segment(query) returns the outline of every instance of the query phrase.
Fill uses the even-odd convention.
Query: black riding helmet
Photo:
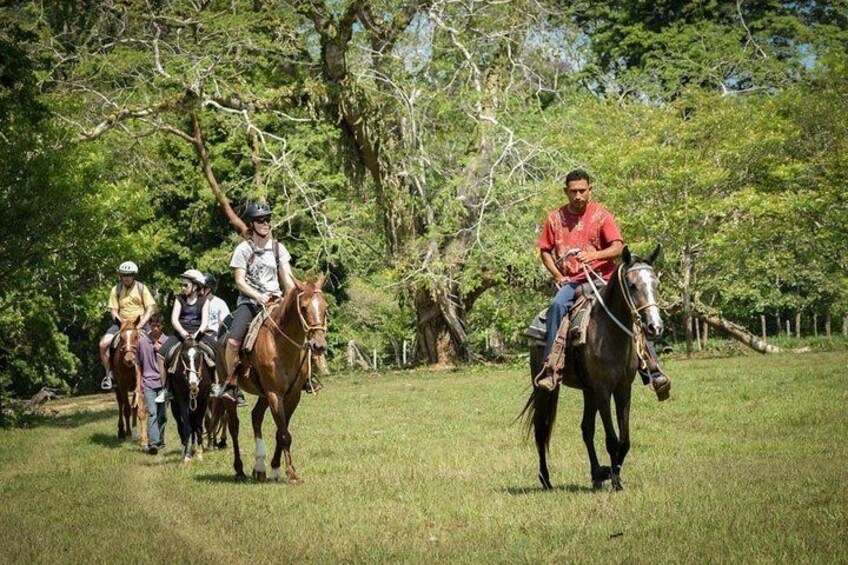
[[[247,220],[252,221],[258,218],[266,217],[270,217],[272,213],[271,209],[265,202],[253,202],[248,205],[245,216]]]
[[[211,290],[213,294],[217,291],[217,278],[211,273],[203,273],[206,280],[205,286]]]

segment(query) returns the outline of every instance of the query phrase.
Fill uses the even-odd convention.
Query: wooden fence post
[[[791,337],[791,333],[790,322],[787,318],[786,323],[786,333],[787,337]]]

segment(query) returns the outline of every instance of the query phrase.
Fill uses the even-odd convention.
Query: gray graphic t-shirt
[[[238,245],[233,253],[230,263],[231,268],[241,268],[246,270],[245,280],[248,285],[259,292],[278,296],[282,295],[277,269],[278,263],[274,256],[274,247],[273,240],[269,239],[263,248],[253,248],[251,240],[246,240]],[[279,247],[279,264],[289,263],[291,258],[290,254],[282,243],[278,243]],[[254,300],[240,293],[237,305],[247,302],[255,302]],[[248,266],[249,258],[255,253],[252,263]]]

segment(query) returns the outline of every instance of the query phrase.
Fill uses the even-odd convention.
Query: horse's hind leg
[[[622,490],[623,487],[618,474],[621,468],[621,462],[619,456],[619,444],[612,418],[610,402],[610,395],[608,391],[603,391],[595,395],[596,401],[604,427],[605,433],[606,447],[611,461],[610,470],[610,477],[614,490]]]
[[[265,413],[268,407],[267,399],[263,396],[260,396],[251,412],[251,419],[255,442],[255,462],[252,474],[253,478],[263,482],[266,478],[266,469],[265,465],[266,451],[264,440],[262,436],[262,427]]]
[[[246,479],[243,469],[243,463],[240,455],[240,451],[238,439],[239,431],[239,422],[237,414],[237,404],[233,402],[224,402],[226,412],[228,425],[233,445],[233,465],[236,475],[235,477],[237,481],[242,481]]]
[[[593,488],[597,489],[601,487],[603,482],[610,478],[610,468],[600,466],[595,447],[594,441],[597,406],[592,391],[583,390],[584,404],[583,416],[581,426],[582,437],[588,453]]]

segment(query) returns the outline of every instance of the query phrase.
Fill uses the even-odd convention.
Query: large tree
[[[383,268],[392,271],[398,298],[414,306],[419,357],[428,362],[467,356],[466,314],[482,292],[500,282],[519,237],[488,239],[490,222],[507,225],[515,205],[526,200],[524,190],[537,148],[516,135],[510,124],[527,104],[534,104],[542,80],[533,70],[550,39],[534,33],[545,28],[546,16],[537,2],[454,1],[352,2],[165,2],[153,7],[94,3],[72,13],[55,6],[28,6],[42,36],[41,55],[54,63],[43,87],[59,97],[71,95],[80,102],[79,113],[64,117],[79,126],[81,140],[94,141],[121,133],[138,139],[158,131],[192,146],[202,174],[235,229],[245,229],[230,203],[233,195],[261,194],[279,203],[298,202],[291,213],[308,216],[336,255],[344,253],[344,241],[333,237],[345,210],[333,218],[332,201],[347,200],[348,210],[364,206],[373,210],[380,239],[370,242],[383,247]],[[291,141],[306,128],[323,128],[326,124],[336,129],[336,141],[328,145],[351,184],[342,192],[304,178],[292,161]],[[227,151],[241,153],[252,169],[224,179],[215,167]],[[211,121],[216,123],[216,140],[205,134]],[[238,190],[250,178],[254,190]],[[228,119],[229,131],[220,126]]]

